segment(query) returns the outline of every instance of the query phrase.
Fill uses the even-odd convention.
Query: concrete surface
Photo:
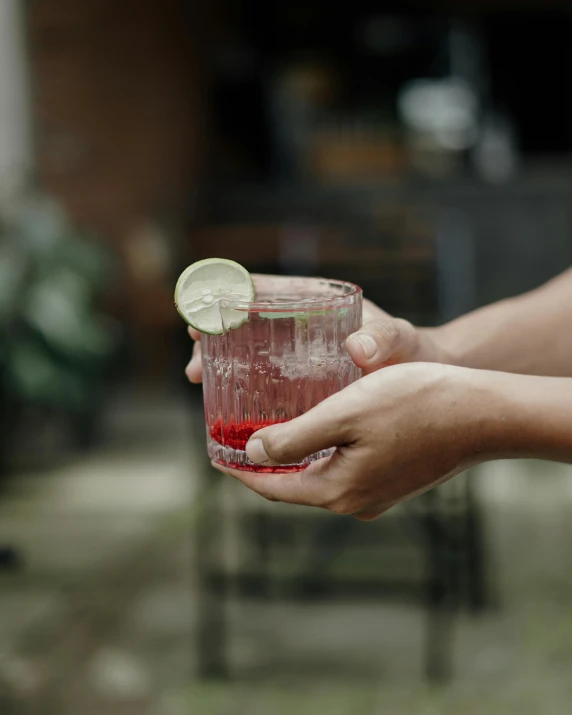
[[[204,463],[200,414],[190,414],[186,404],[168,399],[122,401],[109,415],[106,442],[100,450],[54,469],[51,473],[18,474],[0,499],[0,543],[16,545],[26,562],[19,571],[0,571],[0,714],[5,715],[244,715],[319,714],[338,715],[511,715],[566,715],[572,698],[572,468],[527,461],[496,463],[482,469],[477,481],[486,519],[489,564],[500,606],[478,618],[461,615],[454,630],[454,678],[446,687],[436,688],[423,681],[422,664],[425,612],[412,604],[364,602],[299,604],[282,600],[257,603],[233,598],[229,610],[231,681],[200,682],[195,676],[197,660],[194,642],[198,614],[193,523],[201,507],[194,496]],[[234,483],[225,487],[235,508],[242,497]]]

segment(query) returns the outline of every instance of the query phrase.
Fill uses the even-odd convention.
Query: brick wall
[[[191,23],[180,0],[43,0],[30,4],[30,50],[38,175],[43,185],[60,198],[77,218],[118,238],[136,217],[174,208],[179,209],[186,198],[196,165],[197,96],[191,37]]]
[[[156,345],[165,345],[165,331],[172,330],[177,319],[172,302],[172,276],[167,269],[169,261],[156,261],[155,270],[140,271],[129,259],[149,249],[148,264],[157,252],[150,243],[148,219],[184,219],[192,186],[198,170],[199,98],[193,35],[196,31],[187,3],[183,0],[41,0],[29,4],[28,30],[37,177],[42,187],[63,202],[77,222],[95,228],[104,239],[110,241],[123,261],[124,271],[114,302],[114,309],[130,330],[137,352],[149,355],[153,373],[162,371],[167,354],[151,357]],[[165,244],[158,253],[177,255],[174,236],[167,234]]]

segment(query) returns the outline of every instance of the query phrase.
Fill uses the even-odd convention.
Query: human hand
[[[201,355],[200,332],[189,325],[187,329],[190,336],[194,342],[191,360],[186,367],[185,372],[190,382],[197,384],[202,382],[202,368]]]
[[[346,347],[354,363],[362,369],[364,376],[389,365],[412,362],[435,362],[447,364],[453,364],[452,356],[439,344],[439,329],[416,328],[407,320],[393,317],[369,300],[364,299],[363,312],[363,325],[361,329],[347,338]]]
[[[318,451],[333,447],[337,448],[331,457],[317,461],[300,473],[261,473],[232,470],[213,463],[215,468],[237,479],[269,500],[321,507],[340,514],[351,514],[361,520],[372,520],[396,504],[436,486],[470,466],[486,459],[494,452],[495,422],[503,419],[504,402],[495,390],[495,380],[490,373],[437,364],[417,363],[392,366],[364,377],[293,420],[261,429],[251,437],[246,447],[247,455],[253,462],[268,465],[293,464]]]
[[[346,347],[354,363],[367,374],[392,364],[417,361],[451,363],[451,357],[438,344],[437,331],[429,329],[418,329],[406,320],[394,318],[370,301],[364,298],[363,305],[363,328],[347,338]],[[186,369],[187,378],[193,383],[200,383],[202,379],[202,371],[200,347],[200,332],[189,326],[188,331],[194,342],[192,358]]]

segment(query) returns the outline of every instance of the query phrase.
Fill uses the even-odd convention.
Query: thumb
[[[258,464],[278,465],[295,464],[310,455],[323,450],[345,444],[351,441],[353,405],[356,400],[352,391],[346,389],[324,400],[306,413],[287,422],[264,428],[254,433],[246,445],[246,454],[251,461]]]
[[[347,338],[346,347],[354,363],[368,373],[390,364],[420,360],[420,334],[412,324],[405,320],[392,318],[388,316],[387,319],[378,319],[365,323],[361,329]]]

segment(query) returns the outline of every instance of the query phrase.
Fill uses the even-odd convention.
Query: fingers
[[[372,321],[365,323],[360,330],[349,336],[346,342],[346,347],[352,359],[357,366],[363,369],[366,374],[387,365],[402,362],[411,362],[419,359],[419,339],[418,332],[411,323],[402,319],[395,319],[387,316],[387,318],[379,317]]]
[[[299,472],[265,473],[243,471],[227,468],[212,461],[212,466],[219,471],[240,481],[246,486],[270,501],[280,501],[286,503],[324,508],[340,514],[349,514],[356,511],[343,486],[343,478],[348,466],[340,451],[336,451],[332,456],[317,460],[304,470]]]
[[[253,434],[246,446],[246,453],[250,460],[257,464],[266,465],[295,464],[311,454],[330,448],[346,444],[350,441],[353,428],[352,415],[357,415],[359,394],[347,389],[330,397],[299,417],[284,423],[265,428]]]
[[[195,341],[191,360],[186,367],[185,372],[190,382],[194,383],[198,383],[202,382],[201,346],[200,345],[200,332],[188,326],[188,332],[191,337]]]
[[[382,504],[374,507],[362,508],[344,485],[344,478],[347,474],[348,464],[340,449],[330,457],[318,460],[302,472],[278,473],[265,473],[242,471],[228,468],[212,461],[212,466],[219,471],[240,481],[248,488],[270,501],[278,501],[286,503],[323,508],[340,515],[352,515],[360,521],[370,521],[377,518],[394,505],[394,503]]]
[[[373,302],[363,297],[363,315],[362,324],[370,322],[377,319],[382,319],[391,320],[392,316],[383,310]]]
[[[314,506],[321,506],[327,502],[327,480],[322,477],[331,458],[326,458],[315,463],[304,471],[285,473],[263,473],[243,471],[227,468],[212,461],[212,466],[219,471],[240,481],[246,486],[270,501],[280,501],[286,503]]]
[[[200,341],[201,332],[196,329],[188,325],[187,329],[190,336],[194,341]]]

